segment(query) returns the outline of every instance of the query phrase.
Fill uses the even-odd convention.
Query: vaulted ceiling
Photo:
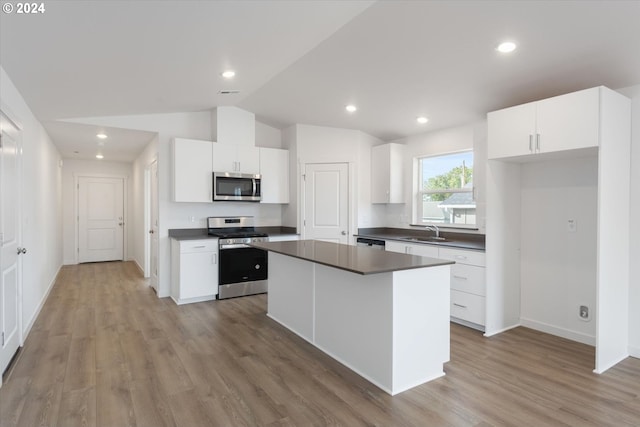
[[[640,84],[640,1],[483,1],[332,1],[328,0],[144,1],[53,1],[45,2],[44,14],[0,14],[0,63],[65,156],[65,141],[84,138],[81,132],[94,132],[60,120],[100,116],[200,111],[231,104],[255,113],[258,120],[281,129],[295,123],[358,129],[387,141],[482,119],[488,111],[598,85],[620,88]],[[507,55],[494,50],[503,39],[517,42],[517,51]],[[226,81],[219,73],[234,68],[237,77]],[[343,107],[353,102],[359,109],[350,115]],[[429,117],[428,124],[417,124],[417,115]],[[139,134],[140,144],[150,136]],[[220,94],[231,89],[239,93]]]

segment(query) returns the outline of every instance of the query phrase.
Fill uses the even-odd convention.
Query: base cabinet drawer
[[[454,290],[451,290],[451,308],[450,316],[480,325],[485,325],[485,297]]]
[[[457,263],[451,266],[451,280],[450,285],[451,289],[480,296],[485,296],[486,294],[485,268],[476,266]]]

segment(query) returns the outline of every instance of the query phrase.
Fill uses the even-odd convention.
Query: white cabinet
[[[215,299],[218,292],[218,239],[182,240],[171,239],[171,297],[178,305],[188,303],[205,301]]]
[[[402,169],[404,146],[400,144],[393,143],[389,143],[373,147],[371,153],[371,203],[404,203],[403,186],[403,173]]]
[[[212,159],[213,171],[218,172],[233,172],[249,174],[260,174],[260,151],[258,147],[245,145],[224,144],[220,143],[212,143]]]
[[[211,162],[212,150],[212,142],[210,141],[176,138],[172,140],[172,159],[173,187],[172,200],[176,202],[212,202],[212,166]]]
[[[451,291],[450,308],[452,321],[479,329],[485,325],[486,303],[485,252],[439,247],[439,258],[456,261],[451,267]]]
[[[427,257],[438,258],[438,247],[429,245],[404,243],[395,241],[386,241],[385,250],[395,252],[403,253],[412,255],[423,256]]]
[[[384,248],[389,251],[449,260],[457,262],[451,266],[450,289],[450,313],[452,321],[480,330],[484,329],[486,314],[486,289],[485,266],[485,253],[478,251],[458,249],[425,244],[413,244],[387,240]]]
[[[488,159],[509,158],[541,153],[548,153],[599,146],[599,128],[601,87],[593,88],[488,113],[488,133],[489,137],[488,152]]]
[[[261,203],[289,203],[289,150],[268,148],[259,147],[259,153],[260,173],[262,177],[261,182]]]

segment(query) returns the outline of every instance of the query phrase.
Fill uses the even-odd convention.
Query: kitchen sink
[[[399,239],[403,240],[417,242],[432,243],[441,243],[449,241],[445,238],[441,237],[430,236],[426,237],[406,236],[408,237],[402,237]]]

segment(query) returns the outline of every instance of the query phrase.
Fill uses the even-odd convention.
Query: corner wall
[[[632,99],[631,160],[630,218],[630,241],[629,254],[630,258],[629,321],[629,354],[640,359],[640,263],[636,262],[640,259],[640,216],[640,84],[632,87],[621,89],[617,91]]]

